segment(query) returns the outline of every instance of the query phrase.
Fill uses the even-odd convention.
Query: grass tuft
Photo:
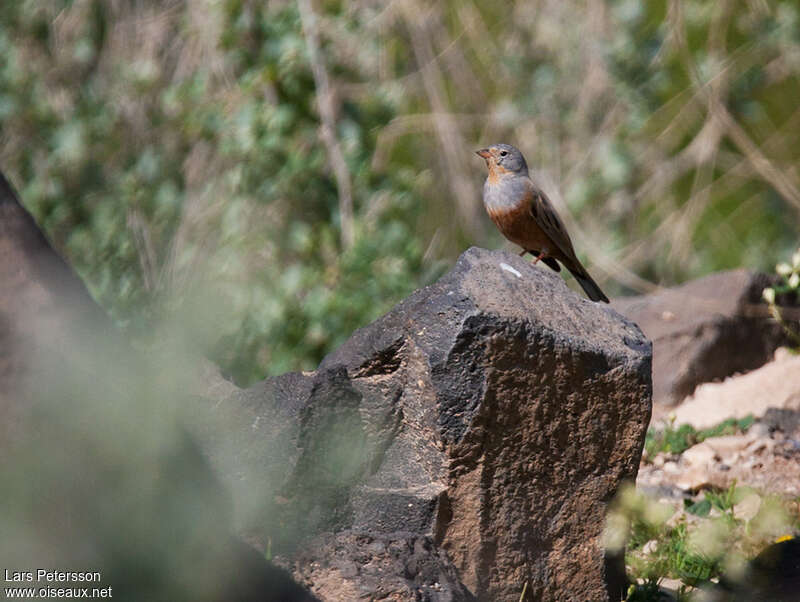
[[[752,414],[740,419],[729,418],[710,428],[698,430],[687,424],[683,424],[676,428],[672,422],[662,429],[650,427],[647,433],[645,443],[645,461],[651,461],[659,453],[679,455],[692,446],[709,438],[721,436],[745,433],[755,421]]]

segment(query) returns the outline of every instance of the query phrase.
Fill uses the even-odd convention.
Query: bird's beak
[[[476,154],[485,159],[488,159],[491,155],[491,154],[488,148],[484,148],[477,151],[476,150]]]

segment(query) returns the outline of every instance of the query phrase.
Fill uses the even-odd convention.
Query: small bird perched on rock
[[[484,184],[483,201],[488,214],[505,237],[523,248],[521,255],[529,252],[536,257],[534,264],[541,260],[554,270],[560,271],[559,261],[570,271],[592,301],[602,301],[608,303],[608,299],[577,258],[566,228],[545,194],[533,182],[529,176],[527,164],[521,152],[511,145],[499,143],[475,152],[487,162],[488,176]]]

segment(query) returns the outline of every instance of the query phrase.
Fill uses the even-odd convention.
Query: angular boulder
[[[527,600],[617,600],[625,581],[605,557],[601,539],[607,505],[623,481],[635,479],[651,409],[651,345],[638,328],[606,305],[593,303],[568,289],[560,277],[512,254],[471,248],[461,256],[453,270],[431,286],[421,289],[374,323],[357,331],[342,347],[325,358],[316,372],[272,378],[209,408],[210,422],[227,424],[226,435],[209,443],[215,464],[234,489],[242,530],[266,545],[321,599],[466,600],[519,600],[524,588]]]

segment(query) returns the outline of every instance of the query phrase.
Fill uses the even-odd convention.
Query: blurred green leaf
[[[722,268],[745,267],[768,270],[797,248],[798,199],[790,198],[800,151],[794,143],[800,72],[797,6],[789,2],[713,4],[687,0],[671,11],[666,0],[645,3],[617,0],[589,9],[575,2],[499,5],[482,0],[468,5],[451,0],[409,12],[362,2],[322,4],[318,16],[323,60],[334,90],[335,130],[351,180],[356,244],[342,247],[338,184],[321,137],[316,89],[296,4],[246,0],[123,3],[29,1],[0,3],[0,160],[45,232],[81,274],[100,303],[136,338],[154,337],[162,321],[207,306],[211,356],[241,383],[289,369],[310,369],[335,345],[415,288],[431,281],[468,246],[504,244],[479,207],[483,167],[471,151],[478,145],[503,140],[520,145],[532,168],[575,215],[569,226],[580,257],[615,266],[602,286],[615,293],[635,292],[636,277],[666,285]],[[763,158],[742,146],[710,111],[711,92]],[[431,45],[421,49],[412,29]],[[683,434],[668,443],[679,450]]]

